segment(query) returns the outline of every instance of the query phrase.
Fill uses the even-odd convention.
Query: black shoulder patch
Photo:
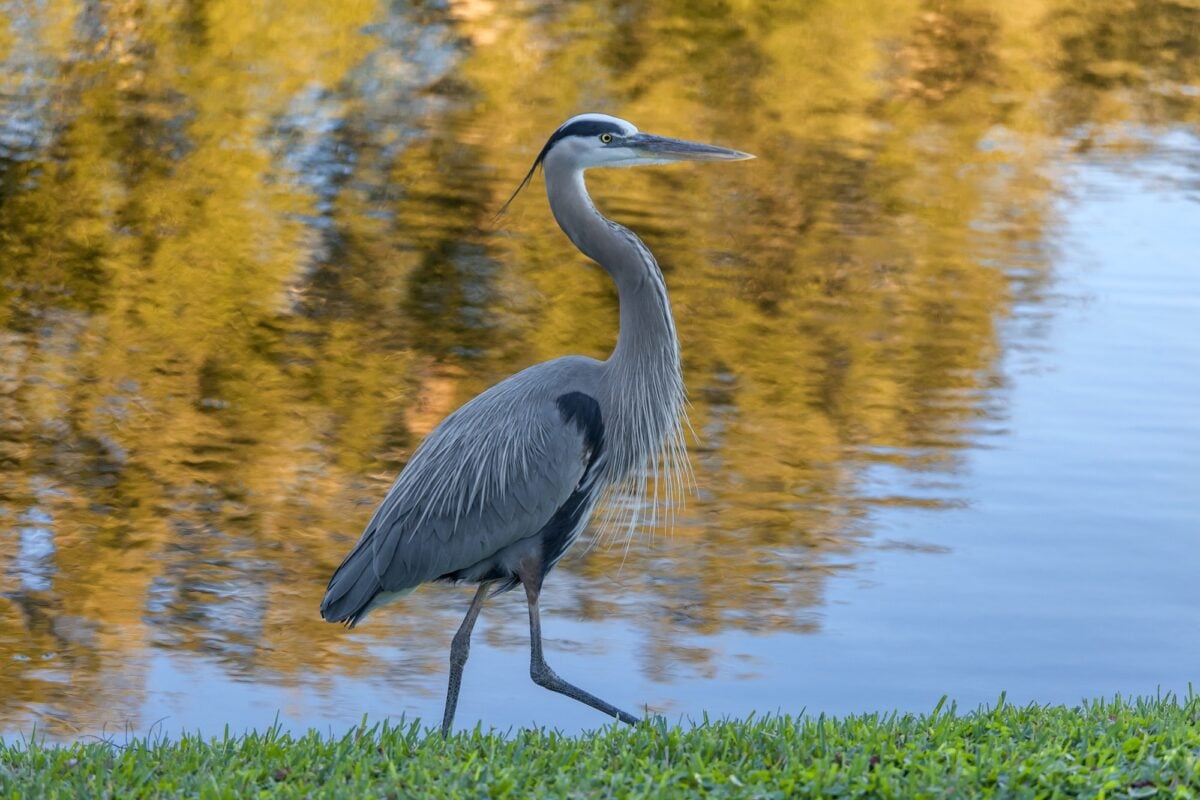
[[[599,457],[604,448],[604,425],[599,405],[595,398],[581,392],[570,392],[556,397],[556,404],[564,423],[573,423],[583,436],[589,455],[587,466],[589,471]]]

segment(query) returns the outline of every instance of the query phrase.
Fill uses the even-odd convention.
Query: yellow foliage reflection
[[[597,549],[569,560],[579,616],[598,619],[651,597],[649,670],[671,658],[669,629],[806,629],[829,572],[850,567],[879,506],[954,504],[957,461],[1002,414],[999,325],[1017,301],[1035,302],[1049,278],[1046,253],[1061,162],[1071,150],[1135,145],[1121,125],[1196,124],[1200,10],[1186,4],[1146,2],[822,2],[450,3],[447,10],[382,3],[50,3],[33,12],[6,4],[0,27],[0,241],[0,571],[0,721],[38,720],[66,732],[121,711],[135,716],[155,647],[186,648],[214,656],[231,672],[274,681],[380,669],[370,644],[438,630],[457,597],[429,595],[345,638],[317,618],[322,584],[420,437],[463,400],[516,369],[569,351],[604,357],[615,338],[615,291],[556,230],[536,185],[499,224],[491,219],[553,127],[573,112],[602,108],[647,129],[754,151],[760,160],[739,170],[672,168],[591,177],[598,202],[641,234],[660,257],[676,308],[698,441],[692,454],[698,491],[669,538]],[[903,489],[879,494],[873,476],[882,467],[910,476]],[[417,672],[442,668],[440,644],[405,666]],[[624,599],[607,597],[615,574]]]

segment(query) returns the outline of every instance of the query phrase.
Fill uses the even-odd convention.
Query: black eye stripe
[[[624,135],[624,129],[614,123],[597,120],[579,120],[561,128],[552,135],[539,154],[534,164],[534,168],[540,165],[546,154],[557,142],[566,137],[573,136],[593,137],[606,133],[617,135]]]
[[[560,139],[570,136],[578,136],[591,137],[606,133],[617,135],[623,134],[623,129],[614,123],[596,120],[580,120],[563,127],[555,132],[547,143],[547,149]]]

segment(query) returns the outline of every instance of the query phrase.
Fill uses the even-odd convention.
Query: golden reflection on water
[[[8,728],[36,719],[60,732],[81,729],[144,692],[147,647],[210,653],[232,674],[284,681],[394,669],[371,655],[372,641],[429,639],[459,598],[425,595],[346,638],[317,617],[322,585],[421,436],[459,403],[520,367],[569,352],[604,357],[615,337],[615,291],[556,230],[537,182],[499,222],[491,219],[556,124],[582,109],[619,113],[645,130],[733,146],[759,155],[749,165],[594,173],[589,184],[604,210],[639,231],[660,258],[675,305],[691,398],[697,492],[668,538],[594,550],[562,564],[578,583],[573,609],[583,620],[640,611],[653,671],[673,658],[702,662],[707,654],[670,649],[670,629],[806,629],[829,572],[850,568],[881,507],[954,505],[958,458],[1004,420],[999,325],[1018,303],[1037,304],[1049,281],[1056,197],[1073,153],[1138,147],[1137,128],[1197,123],[1200,7],[1170,2],[981,2],[506,4],[461,0],[445,8],[376,3],[48,3],[34,12],[8,1],[0,9],[0,464],[0,718]],[[876,495],[868,475],[881,465],[908,473],[908,491]],[[405,670],[441,670],[440,641],[410,656]]]

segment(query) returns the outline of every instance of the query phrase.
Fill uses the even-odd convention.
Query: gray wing
[[[360,541],[332,577],[320,611],[327,620],[357,622],[379,593],[403,592],[429,580],[476,565],[511,544],[536,534],[581,484],[595,445],[585,433],[584,426],[565,419],[557,403],[562,388],[551,389],[538,379],[555,361],[514,376],[481,394],[447,417],[419,447],[369,522]]]

